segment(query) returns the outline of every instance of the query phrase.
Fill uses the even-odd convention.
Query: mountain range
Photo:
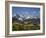
[[[32,21],[32,23],[40,23],[40,18],[35,17],[31,16],[26,17],[22,17],[18,15],[13,17],[12,18],[12,22],[16,21],[19,22],[27,22]]]

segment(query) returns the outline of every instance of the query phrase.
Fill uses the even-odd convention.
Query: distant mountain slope
[[[27,22],[38,23],[40,24],[40,18],[35,17],[33,18],[34,17],[29,17],[29,16],[25,18],[19,16],[16,16],[12,17],[12,23],[16,21],[17,22],[22,22],[20,23]]]

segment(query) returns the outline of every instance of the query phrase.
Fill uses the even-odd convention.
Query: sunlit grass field
[[[14,22],[12,25],[12,31],[22,31],[26,30],[24,31],[29,30],[39,30],[40,28],[40,24],[35,23],[34,25],[32,22],[28,23],[25,22],[25,23]]]

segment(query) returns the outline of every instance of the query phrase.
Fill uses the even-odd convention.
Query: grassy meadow
[[[12,31],[19,31],[30,30],[39,30],[40,28],[40,24],[35,23],[34,25],[32,22],[28,23],[25,22],[25,23],[14,22],[12,25]]]

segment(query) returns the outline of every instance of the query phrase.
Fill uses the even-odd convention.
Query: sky
[[[40,17],[40,8],[36,8],[34,7],[32,8],[32,7],[12,7],[12,15],[13,17],[16,16],[16,14],[19,14],[21,17],[24,17],[25,16],[25,17],[28,17],[28,16],[33,16],[33,17]],[[23,15],[25,15],[23,16]]]

